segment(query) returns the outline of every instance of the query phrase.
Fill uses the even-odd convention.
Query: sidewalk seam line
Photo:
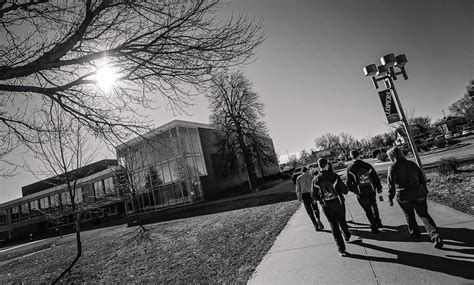
[[[378,285],[380,284],[378,279],[374,268],[371,260],[369,255],[368,254],[367,249],[364,244],[363,248],[364,246],[364,251],[368,259],[370,267],[374,276],[376,283]]]

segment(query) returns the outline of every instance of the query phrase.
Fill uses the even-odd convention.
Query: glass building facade
[[[135,139],[116,148],[119,164],[125,168],[130,195],[129,201],[126,205],[127,214],[136,211],[140,213],[171,206],[197,202],[203,200],[203,192],[199,176],[205,176],[207,173],[198,127],[183,123],[153,131],[146,139]]]

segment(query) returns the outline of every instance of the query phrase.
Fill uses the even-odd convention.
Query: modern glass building
[[[160,208],[202,201],[204,197],[200,177],[208,174],[198,128],[210,128],[207,125],[181,121],[174,121],[156,129],[142,137],[134,139],[116,148],[119,164],[125,168],[133,202],[127,203],[126,208],[128,213],[133,212],[135,207],[138,212],[148,211]]]
[[[175,120],[146,134],[142,137],[136,138],[121,145],[116,148],[119,164],[127,169],[128,181],[133,187],[131,192],[133,202],[127,203],[126,209],[128,213],[135,211],[141,212],[150,211],[160,208],[199,202],[217,195],[227,189],[240,186],[247,183],[248,177],[243,169],[228,171],[224,167],[222,155],[218,151],[216,134],[211,125],[180,120]],[[257,172],[258,176],[271,175],[279,172],[279,168],[271,139],[267,138],[275,158],[274,163],[266,164],[263,168],[260,163],[255,164],[260,166]]]

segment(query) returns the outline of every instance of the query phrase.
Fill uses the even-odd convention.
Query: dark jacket
[[[361,160],[356,160],[350,165],[349,165],[346,172],[347,186],[350,191],[358,195],[359,193],[357,180],[356,175],[361,168],[365,168],[365,169],[369,170],[370,179],[372,183],[373,188],[381,191],[382,187],[381,182],[376,171],[375,170],[372,165]],[[375,190],[374,193],[375,196]]]
[[[347,186],[345,184],[339,176],[333,172],[328,171],[324,169],[321,173],[316,176],[313,180],[313,192],[312,194],[313,198],[324,203],[323,196],[322,198],[323,193],[321,193],[321,184],[326,181],[334,185],[334,189],[339,198],[339,200],[343,205],[344,201],[343,194],[347,194],[348,192]]]
[[[397,194],[397,199],[401,201],[412,201],[418,199],[426,198],[427,188],[424,176],[417,164],[406,159],[401,159],[389,166],[388,173],[389,197],[392,200]]]

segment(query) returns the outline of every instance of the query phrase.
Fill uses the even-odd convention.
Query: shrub
[[[444,148],[446,145],[446,141],[444,140],[437,140],[436,142],[436,146],[439,148]]]
[[[456,173],[458,169],[459,163],[459,162],[456,158],[450,157],[446,158],[442,158],[438,168],[438,172],[439,174],[444,176]]]
[[[428,151],[434,146],[434,142],[432,141],[426,141],[420,144],[420,148],[424,151]]]
[[[386,153],[384,152],[379,152],[377,155],[377,159],[382,162],[388,161],[388,157]]]
[[[447,142],[448,145],[451,146],[456,144],[460,142],[459,141],[454,139],[448,139]]]

